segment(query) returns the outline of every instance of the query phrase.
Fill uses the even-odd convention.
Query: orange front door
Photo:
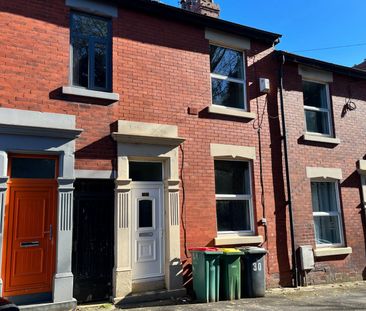
[[[4,289],[3,296],[7,297],[28,294],[48,292],[52,292],[52,278],[54,270],[55,244],[55,218],[57,186],[56,180],[48,179],[10,179],[9,185],[5,219],[5,231],[2,273],[3,271]]]

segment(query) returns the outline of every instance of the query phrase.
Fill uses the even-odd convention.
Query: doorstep
[[[133,293],[123,298],[117,298],[112,302],[118,306],[123,306],[132,304],[136,304],[148,302],[155,301],[179,298],[182,297],[186,296],[186,291],[185,287],[180,289],[170,290],[159,290],[137,293]]]
[[[21,310],[28,311],[65,311],[75,310],[77,305],[77,301],[74,299],[71,301],[62,302],[56,303],[45,303],[39,304],[25,305],[19,306],[20,311]]]

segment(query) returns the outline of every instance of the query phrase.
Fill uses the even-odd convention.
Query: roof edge
[[[141,11],[147,14],[160,16],[168,19],[182,21],[186,22],[192,25],[207,27],[241,36],[243,36],[258,40],[273,45],[279,44],[279,40],[283,35],[271,32],[270,32],[242,25],[228,21],[203,15],[154,1],[150,0],[107,0],[123,8]]]
[[[322,70],[326,70],[353,78],[366,79],[366,71],[354,68],[323,61],[321,60],[310,58],[303,56],[287,52],[286,51],[276,50],[275,53],[280,57],[285,57],[285,60],[295,63],[306,65],[313,68]]]

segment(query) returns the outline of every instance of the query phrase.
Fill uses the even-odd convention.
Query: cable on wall
[[[185,202],[186,198],[185,192],[184,175],[184,170],[185,156],[183,143],[180,145],[181,157],[180,178],[181,182],[182,192],[181,215],[181,220],[183,232],[183,236],[184,250],[186,258],[190,258],[189,254],[188,256],[187,239],[186,218]]]
[[[348,84],[348,96],[349,97],[345,98],[345,103],[342,110],[341,115],[342,118],[346,116],[347,112],[353,111],[357,109],[357,106],[355,102],[353,101],[352,97],[352,91],[351,86],[352,85]]]
[[[266,220],[266,214],[265,191],[264,182],[263,169],[263,165],[262,144],[262,140],[261,131],[268,104],[268,95],[266,95],[264,105],[261,111],[260,108],[258,96],[256,96],[257,116],[253,123],[253,129],[257,131],[259,150],[259,158],[260,178],[261,196],[262,216],[263,216],[262,220]],[[260,245],[262,246],[268,242],[268,232],[267,223],[262,221],[263,226],[265,235],[263,243]],[[256,69],[256,65],[255,54],[253,57],[253,65],[254,79],[260,79],[257,75]],[[269,273],[269,266],[267,260],[267,268]]]

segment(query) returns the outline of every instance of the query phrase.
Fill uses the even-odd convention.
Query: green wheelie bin
[[[242,252],[234,248],[224,248],[220,250],[224,253],[221,257],[221,295],[223,299],[228,300],[241,299],[241,257],[243,254]]]
[[[219,301],[220,285],[220,256],[224,253],[216,248],[203,247],[201,248],[190,248],[189,250],[192,255],[193,288],[196,296],[197,301],[204,302],[214,302]]]
[[[242,247],[244,248],[237,248],[245,254],[242,258],[242,297],[252,298],[259,297],[264,297],[266,289],[265,268],[265,256],[267,252],[264,248],[256,247]]]

